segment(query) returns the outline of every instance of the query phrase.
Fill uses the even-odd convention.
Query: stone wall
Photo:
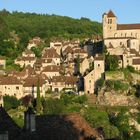
[[[100,105],[104,105],[119,106],[137,106],[138,104],[138,103],[135,98],[136,97],[131,96],[127,96],[122,94],[118,94],[118,96],[116,93],[108,92],[103,93],[105,94],[100,94],[98,97],[98,102]]]

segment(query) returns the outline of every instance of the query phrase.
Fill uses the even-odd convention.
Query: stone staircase
[[[91,94],[87,95],[88,100],[88,104],[95,104],[97,102],[97,98],[95,94]]]

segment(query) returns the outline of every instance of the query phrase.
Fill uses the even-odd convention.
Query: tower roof
[[[113,14],[112,10],[110,10],[107,15],[109,17],[116,17],[114,13]]]

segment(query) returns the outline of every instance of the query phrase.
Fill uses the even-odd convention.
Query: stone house
[[[0,91],[4,97],[4,95],[14,96],[19,99],[23,97],[24,96],[23,89],[23,83],[15,77],[4,77],[0,79]]]
[[[105,71],[104,64],[104,60],[102,56],[96,56],[94,59],[94,69],[84,77],[84,90],[86,94],[93,94],[94,92],[97,88],[97,81],[101,78],[102,78],[103,75]]]
[[[38,46],[44,43],[44,41],[39,37],[34,37],[33,39],[29,40],[28,46],[26,47],[30,50],[33,46],[34,47]]]
[[[44,51],[42,58],[43,59],[47,61],[48,60],[53,60],[54,65],[60,65],[61,60],[60,62],[60,56],[59,55],[54,48],[50,48],[45,50]]]
[[[40,92],[40,95],[43,96],[45,96],[45,92],[47,91],[49,87],[47,86],[48,80],[48,78],[44,75],[38,75],[34,76],[30,76],[26,78],[24,82],[23,87],[24,96],[28,95],[32,95],[35,99],[37,96],[37,85],[39,79]]]
[[[60,74],[61,67],[56,65],[49,65],[47,66],[43,69],[42,74],[45,74],[47,77],[52,78],[54,76],[59,76]]]
[[[34,53],[30,50],[26,50],[22,53],[22,57],[19,57],[15,60],[15,64],[17,64],[21,66],[22,67],[24,66],[27,67],[25,66],[30,65],[32,68],[35,62],[36,62],[36,58]]]
[[[59,55],[60,55],[60,54],[63,44],[62,42],[57,41],[55,42],[50,42],[50,48],[54,48]]]
[[[52,91],[57,92],[59,92],[63,90],[69,90],[76,91],[77,89],[77,81],[78,81],[77,77],[71,76],[54,76],[52,79]]]

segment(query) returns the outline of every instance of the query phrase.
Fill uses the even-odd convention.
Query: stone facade
[[[105,71],[104,65],[104,61],[103,57],[98,57],[100,56],[96,57],[95,56],[94,63],[94,69],[84,77],[84,89],[85,93],[89,94],[93,94],[95,90],[97,87],[96,83],[98,79],[99,80],[101,78]]]
[[[112,55],[121,55],[122,59],[122,67],[127,67],[128,65],[133,66],[136,70],[140,70],[140,24],[118,24],[117,22],[117,18],[113,12],[111,11],[107,12],[109,13],[104,13],[103,16],[103,34],[104,44],[107,48],[107,49],[111,56]]]

